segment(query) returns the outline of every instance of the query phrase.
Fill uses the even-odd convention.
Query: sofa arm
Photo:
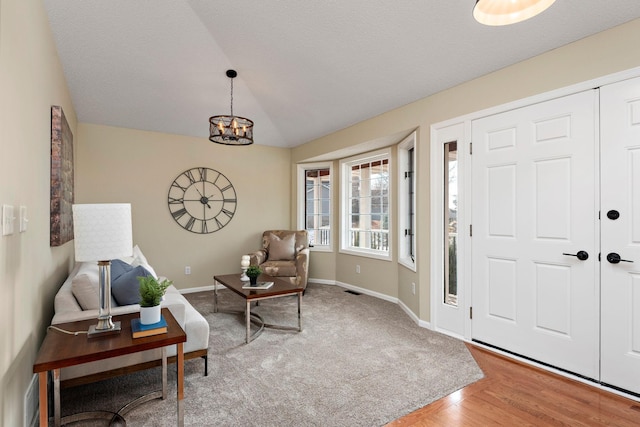
[[[263,263],[267,260],[267,254],[266,250],[262,249],[255,252],[249,254],[250,258],[250,265],[253,265],[258,266]]]
[[[300,287],[306,288],[308,277],[309,253],[310,252],[308,248],[300,250],[296,256],[295,262],[297,274],[296,281],[296,285]]]
[[[99,309],[91,309],[93,310],[71,311],[66,311],[56,312],[50,324],[57,324],[90,319],[97,319],[99,314]],[[140,307],[137,303],[132,305],[113,307],[111,311],[112,316],[131,313],[138,312]]]
[[[72,322],[90,319],[97,319],[99,314],[99,310],[95,309],[94,310],[74,311],[66,311],[55,313],[55,314],[51,322],[52,325],[63,323]],[[184,330],[186,321],[185,307],[184,304],[178,301],[163,301],[161,305],[169,309],[176,320]],[[139,312],[140,308],[139,304],[133,304],[124,306],[112,307],[111,312],[112,316]]]

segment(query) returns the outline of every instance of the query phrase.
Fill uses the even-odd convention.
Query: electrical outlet
[[[360,272],[360,265],[356,265],[356,273],[359,274]]]
[[[190,275],[191,273],[191,267],[189,266],[185,266],[185,275]]]
[[[411,283],[412,294],[414,294],[415,296],[416,291],[416,287],[414,282]]]

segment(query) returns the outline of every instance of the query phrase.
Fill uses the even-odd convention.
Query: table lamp
[[[89,337],[110,333],[118,333],[120,329],[120,322],[113,323],[111,313],[111,288],[110,273],[111,259],[119,258],[132,255],[132,235],[131,204],[76,204],[72,206],[73,212],[75,257],[76,262],[97,261],[99,269],[99,308],[98,323],[90,327],[88,333]]]

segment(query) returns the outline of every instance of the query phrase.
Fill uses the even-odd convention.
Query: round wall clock
[[[171,185],[168,194],[168,207],[173,218],[181,227],[188,231],[200,234],[208,234],[219,230],[230,222],[236,210],[237,200],[235,189],[226,176],[215,170],[203,167],[196,167],[188,170],[178,175]]]

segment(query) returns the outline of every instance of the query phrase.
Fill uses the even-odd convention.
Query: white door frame
[[[469,171],[459,171],[459,214],[464,220],[465,232],[460,232],[458,238],[459,249],[458,267],[458,288],[459,308],[456,312],[457,320],[456,325],[465,325],[454,330],[450,327],[451,321],[446,314],[440,313],[439,304],[443,279],[443,262],[442,245],[444,234],[442,223],[443,219],[443,143],[456,140],[464,146],[465,152],[459,151],[464,157],[469,157],[468,142],[465,138],[470,138],[471,121],[487,116],[569,95],[586,90],[640,76],[640,67],[604,76],[562,88],[471,113],[431,125],[430,154],[430,208],[431,268],[430,281],[431,293],[430,309],[431,316],[429,320],[434,330],[471,341],[471,321],[469,314],[471,303],[471,278],[470,271],[471,265],[469,228],[470,214],[472,209],[469,190],[471,185]],[[459,138],[449,139],[458,134]],[[463,164],[471,164],[468,160]]]

